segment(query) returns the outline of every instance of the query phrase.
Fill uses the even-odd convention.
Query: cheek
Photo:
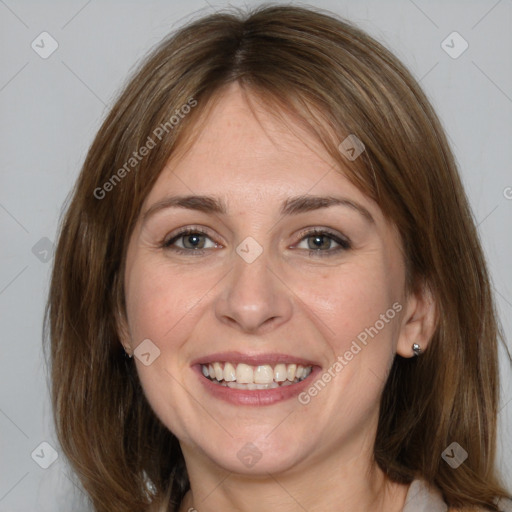
[[[139,257],[127,270],[125,283],[127,316],[132,341],[134,349],[145,339],[151,340],[159,349],[159,356],[147,366],[134,357],[138,374],[145,396],[154,412],[170,430],[184,437],[187,431],[186,425],[189,412],[183,400],[183,394],[187,384],[181,373],[186,357],[183,347],[194,324],[194,305],[205,292],[198,288],[209,283],[188,280],[171,268],[168,263],[149,258]]]
[[[325,275],[310,281],[304,279],[301,289],[301,298],[315,315],[322,320],[327,338],[331,341],[331,345],[336,355],[340,355],[349,350],[353,340],[365,341],[365,334],[368,339],[375,339],[368,334],[369,330],[377,340],[375,333],[376,329],[382,342],[388,341],[387,346],[389,351],[391,342],[394,337],[394,329],[397,315],[392,306],[398,296],[389,271],[382,265],[362,266],[350,265],[340,268],[338,272]]]
[[[311,297],[307,304],[314,312],[324,327],[325,338],[329,346],[329,360],[319,378],[324,384],[315,381],[302,398],[325,412],[326,416],[325,422],[332,438],[337,440],[339,425],[346,424],[346,436],[359,431],[370,421],[374,421],[381,394],[394,358],[397,330],[402,306],[396,299],[400,297],[394,282],[400,282],[396,275],[390,275],[388,266],[376,265],[348,265],[333,278],[316,280],[324,285],[303,288],[302,297]]]
[[[175,328],[183,317],[194,308],[199,298],[203,296],[208,283],[199,279],[190,280],[173,271],[165,263],[140,261],[130,269],[126,285],[126,293],[127,313],[132,337],[134,342],[140,339],[148,338],[162,341],[172,339],[168,333]]]

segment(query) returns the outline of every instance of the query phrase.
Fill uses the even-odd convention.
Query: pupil
[[[312,237],[314,246],[313,248],[323,248],[328,249],[329,247],[329,239],[328,239],[323,235],[319,235]]]
[[[200,248],[199,246],[201,241],[200,239],[201,235],[194,234],[187,236],[185,240],[190,244],[191,248]],[[198,243],[199,245],[196,244]]]

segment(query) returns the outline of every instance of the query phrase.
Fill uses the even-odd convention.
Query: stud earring
[[[133,354],[128,352],[128,350],[127,352],[125,347],[125,357],[127,357],[131,359],[132,357],[133,359]]]
[[[415,343],[412,346],[412,350],[414,354],[415,357],[419,356],[422,352],[422,350],[419,344]]]

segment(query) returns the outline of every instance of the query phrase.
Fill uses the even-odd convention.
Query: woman
[[[162,43],[146,60],[118,99],[92,144],[65,216],[56,255],[48,307],[55,421],[60,442],[97,511],[172,510],[394,511],[506,510],[508,493],[494,471],[498,395],[497,342],[499,333],[487,271],[469,206],[441,125],[414,79],[386,49],[360,30],[326,13],[297,7],[267,6],[246,14],[223,13],[196,20]]]

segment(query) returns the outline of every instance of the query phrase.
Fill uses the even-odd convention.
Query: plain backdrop
[[[162,38],[190,19],[227,7],[228,3],[201,0],[103,1],[74,0],[47,2],[0,0],[0,224],[1,228],[0,265],[1,352],[0,367],[0,512],[45,512],[90,510],[55,438],[48,395],[48,381],[42,352],[41,329],[52,259],[52,250],[62,206],[77,176],[87,150],[105,115],[136,63]],[[511,238],[512,198],[512,1],[370,0],[312,1],[308,4],[328,9],[353,21],[389,47],[418,78],[442,120],[454,150],[479,229],[491,271],[500,316],[508,341],[512,333],[512,243]],[[512,483],[512,381],[510,371],[502,356],[502,396],[498,450],[501,465],[508,481]],[[57,49],[45,59],[40,55],[57,44]],[[230,5],[243,6],[260,2],[236,2]]]

